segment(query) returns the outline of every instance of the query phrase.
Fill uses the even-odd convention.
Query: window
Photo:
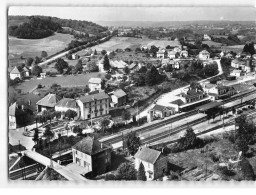
[[[88,113],[87,118],[91,118],[91,115],[89,114]]]

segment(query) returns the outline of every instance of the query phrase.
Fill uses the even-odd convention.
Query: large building
[[[108,95],[104,92],[100,92],[100,93],[88,95],[80,97],[77,101],[81,114],[80,119],[85,120],[99,117],[110,114],[109,113],[109,107],[110,99]]]
[[[142,163],[145,169],[147,180],[153,180],[163,176],[167,170],[167,158],[159,151],[151,149],[146,147],[141,147],[134,156],[135,160],[135,168],[138,172],[140,164]]]
[[[15,65],[14,69],[10,72],[10,79],[13,80],[17,78],[21,79],[22,78],[22,74]]]
[[[208,60],[210,57],[210,53],[208,51],[204,50],[200,52],[198,57],[199,57],[200,60]]]
[[[57,102],[56,106],[55,104],[55,111],[57,111],[62,112],[62,113],[67,111],[68,110],[72,110],[76,112],[77,112],[78,116],[80,112],[79,109],[79,107],[75,99],[68,98],[64,98]]]
[[[84,168],[84,172],[89,173],[87,172],[91,172],[94,174],[102,174],[106,172],[110,168],[111,164],[111,154],[112,148],[100,142],[96,139],[93,137],[87,136],[79,142],[72,147],[73,163],[74,163]]]

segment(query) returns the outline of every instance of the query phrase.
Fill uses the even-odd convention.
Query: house
[[[12,104],[9,108],[9,128],[10,130],[15,129],[16,129],[17,126],[16,121],[16,106],[17,106],[16,102]]]
[[[172,59],[176,58],[176,52],[174,51],[168,51],[168,56],[171,60]]]
[[[45,110],[54,110],[55,106],[57,103],[57,102],[61,100],[61,98],[55,94],[48,93],[50,94],[47,95],[36,103],[37,107],[37,112],[41,112]]]
[[[155,118],[162,118],[167,117],[171,115],[175,114],[175,109],[171,107],[167,106],[160,105],[156,104],[150,111],[149,109],[148,116],[148,121],[152,121]]]
[[[73,146],[72,149],[73,163],[78,165],[79,166],[84,168],[84,173],[86,173],[91,172],[93,175],[102,174],[109,170],[111,165],[111,154],[112,148],[102,143],[93,137],[87,136]]]
[[[240,68],[241,65],[245,65],[247,63],[245,61],[238,58],[231,61],[231,66],[237,69]]]
[[[173,51],[177,53],[180,53],[182,51],[180,47],[174,47]]]
[[[168,103],[168,106],[172,107],[172,109],[173,107],[175,112],[179,112],[180,105],[181,106],[185,104],[185,99],[180,97],[176,98],[178,99],[172,100],[172,101]]]
[[[22,74],[15,65],[14,69],[10,72],[10,79],[13,80],[17,78],[21,79],[22,78]]]
[[[203,86],[203,90],[210,96],[214,98],[211,99],[218,100],[216,99],[226,98],[231,96],[235,94],[236,94],[236,91],[233,87],[229,86],[225,86],[221,84],[217,85],[211,84],[206,84]]]
[[[206,50],[202,50],[199,54],[199,56],[198,56],[200,60],[206,60],[210,58],[210,53],[207,51]]]
[[[167,170],[167,158],[159,151],[145,147],[141,147],[134,156],[135,160],[134,164],[135,166],[135,168],[138,172],[140,164],[142,163],[145,169],[147,180],[154,180],[159,178],[163,176]]]
[[[46,78],[46,73],[40,73],[40,77],[42,78]]]
[[[200,91],[196,89],[189,89],[185,94],[184,92],[180,94],[182,98],[183,97],[184,97],[186,102],[184,103],[189,103],[197,101],[203,99],[205,96],[203,91]]]
[[[230,74],[231,76],[235,76],[238,77],[242,76],[242,70],[238,70],[237,69],[233,70]]]
[[[211,38],[209,35],[205,34],[204,35],[203,40],[209,40],[210,42]]]
[[[184,50],[183,49],[180,53],[180,57],[182,57],[187,58],[188,56],[188,51]]]
[[[68,98],[64,98],[62,99],[56,103],[55,107],[55,111],[57,111],[62,112],[62,113],[67,111],[68,110],[72,110],[78,113],[76,114],[78,115],[80,114],[79,107],[75,99]]]
[[[81,120],[85,120],[103,116],[109,114],[109,109],[110,99],[108,95],[104,92],[99,92],[101,93],[87,95],[85,96],[80,97],[77,101],[80,111],[81,116],[80,117]]]
[[[133,62],[133,63],[128,66],[131,73],[132,71],[132,73],[139,70],[139,65],[138,64]]]
[[[172,63],[172,68],[179,69],[180,69],[180,62],[178,61],[174,61],[173,65]]]
[[[127,65],[128,67],[128,64],[121,60],[117,61],[119,60],[112,61],[111,59],[110,63],[111,67],[117,68],[118,69],[122,69],[123,70]]]
[[[79,58],[78,54],[72,54],[72,59],[75,60],[79,59]]]
[[[100,91],[102,86],[101,87],[102,79],[100,78],[90,78],[88,82],[88,86],[89,86],[91,92],[94,91],[98,90],[99,91]]]
[[[29,77],[30,75],[29,69],[28,68],[24,66],[23,69],[23,71],[22,72],[24,77]]]
[[[156,54],[157,58],[165,58],[166,56],[166,52],[163,48],[163,50],[159,50]]]
[[[104,64],[103,63],[104,59],[103,58],[97,62],[97,65],[99,69],[99,72],[105,73],[108,72],[104,70]]]
[[[128,97],[126,93],[121,89],[119,89],[115,91],[110,93],[109,95],[110,95],[112,103],[111,101],[111,107],[118,107],[126,104],[127,103],[127,99]]]

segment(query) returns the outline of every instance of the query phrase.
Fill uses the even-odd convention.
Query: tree
[[[140,86],[144,86],[145,84],[145,77],[143,75],[139,75],[139,76],[136,80],[136,81],[139,87]]]
[[[209,76],[214,76],[218,74],[219,73],[218,69],[218,65],[214,63],[215,64],[208,64],[204,67],[204,71],[205,75],[211,77]]]
[[[70,121],[70,119],[74,119],[77,115],[77,112],[73,110],[69,109],[65,112],[65,117],[67,117]]]
[[[90,89],[88,85],[86,85],[83,91],[85,93],[89,93],[90,91]]]
[[[240,171],[241,175],[241,179],[244,180],[250,180],[254,181],[255,179],[255,174],[251,164],[249,162],[246,158],[242,157],[241,161],[238,163],[238,167]]]
[[[124,82],[127,81],[128,77],[125,75],[124,74],[123,79]]]
[[[249,148],[248,144],[244,138],[238,137],[235,141],[236,148],[240,151],[242,151],[243,154],[247,154],[245,153],[247,152]]]
[[[103,56],[107,54],[106,50],[102,50],[101,53]]]
[[[124,145],[127,147],[130,154],[133,155],[137,152],[141,144],[140,139],[140,138],[136,136],[136,132],[133,131],[127,134],[126,135],[124,139]]]
[[[35,127],[34,132],[33,140],[36,144],[39,140],[39,135],[37,127],[36,129]]]
[[[186,131],[185,135],[181,138],[178,140],[178,144],[179,148],[183,150],[190,149],[196,146],[197,142],[197,138],[195,133],[194,132],[192,128],[188,128]]]
[[[97,55],[97,50],[95,48],[94,53],[94,55]]]
[[[117,171],[117,179],[122,180],[136,180],[136,174],[137,174],[135,169],[133,165],[127,162],[122,163],[118,168]]]
[[[80,134],[82,134],[82,127],[81,129],[78,125],[73,127],[73,132],[79,135]]]
[[[103,64],[104,68],[103,66],[104,70],[108,71],[110,68],[110,63],[107,55],[105,55],[103,59]]]
[[[196,90],[203,91],[203,89],[200,83],[192,81],[190,85],[191,89]]]
[[[34,60],[34,59],[30,57],[29,56],[26,60],[26,66],[30,67],[32,64]]]
[[[91,61],[87,63],[87,69],[91,72],[98,72],[99,70],[98,66],[97,66],[95,61]]]
[[[138,72],[141,73],[146,73],[147,71],[147,70],[146,66],[142,66],[139,70]]]
[[[41,53],[41,57],[44,58],[46,58],[48,55],[46,51],[42,51]]]
[[[107,80],[110,80],[112,76],[110,75],[112,74],[106,74],[105,77]]]
[[[40,76],[40,73],[42,73],[42,68],[40,66],[36,65],[34,65],[31,70],[32,75],[39,76]]]
[[[125,66],[124,71],[124,73],[128,75],[129,73],[130,75],[130,70],[128,66]]]
[[[104,133],[105,131],[105,129],[109,126],[110,122],[110,120],[106,118],[104,118],[101,122],[101,126]]]
[[[145,168],[143,164],[142,165],[142,161],[139,166],[139,167],[137,175],[137,180],[146,181],[147,179],[145,172]]]
[[[37,64],[41,62],[41,60],[37,55],[35,58],[35,64]]]
[[[75,70],[76,72],[81,71],[83,70],[82,61],[80,58],[75,66]]]
[[[122,113],[122,119],[125,121],[127,121],[131,119],[131,114],[128,110],[124,110]]]
[[[247,52],[251,54],[251,55],[255,54],[254,42],[253,44],[253,42],[249,42],[247,43],[246,43],[243,49],[243,52]]]
[[[152,66],[152,68],[146,72],[146,74],[145,81],[147,85],[152,86],[160,82],[161,78],[160,79],[160,75],[158,71],[155,67],[156,66]]]
[[[55,65],[55,69],[61,74],[65,71],[63,70],[68,68],[68,63],[64,60],[62,58],[58,58],[56,64]]]
[[[50,141],[54,136],[54,132],[51,131],[49,126],[47,129],[46,127],[46,131],[45,129],[43,136],[46,137],[47,141],[50,142]]]

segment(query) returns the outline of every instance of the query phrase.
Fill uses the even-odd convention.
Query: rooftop
[[[89,102],[95,101],[98,100],[107,99],[110,97],[104,92],[100,92],[100,93],[88,95],[80,97],[79,100],[84,103]]]
[[[16,106],[17,105],[16,102],[12,104],[9,108],[9,115],[14,116],[15,116]]]
[[[123,97],[127,95],[122,89],[119,89],[115,91],[114,90],[113,95],[114,95],[120,98],[121,97]]]
[[[54,107],[59,100],[61,100],[61,98],[55,94],[53,94],[49,93],[49,94],[40,100],[35,104],[48,107]]]
[[[99,152],[110,148],[103,144],[99,141],[93,137],[88,136],[86,137],[77,143],[71,148],[73,148],[81,152],[86,154],[91,155],[95,154]]]
[[[91,83],[97,84],[101,84],[102,81],[101,78],[90,78],[88,82]]]
[[[209,103],[198,107],[198,110],[203,111],[209,110],[209,109],[220,106],[221,105],[223,105],[223,103],[221,102],[214,101]]]
[[[142,147],[142,148],[138,150],[136,154],[133,156],[136,158],[149,163],[152,164],[154,164],[159,157],[160,157],[161,153],[160,151],[154,150],[146,147]]]
[[[11,74],[20,74],[20,72],[16,66],[14,68],[10,73]]]
[[[55,106],[60,107],[73,108],[77,108],[78,106],[76,102],[76,100],[69,98],[64,98],[62,99],[58,102],[57,103]]]

